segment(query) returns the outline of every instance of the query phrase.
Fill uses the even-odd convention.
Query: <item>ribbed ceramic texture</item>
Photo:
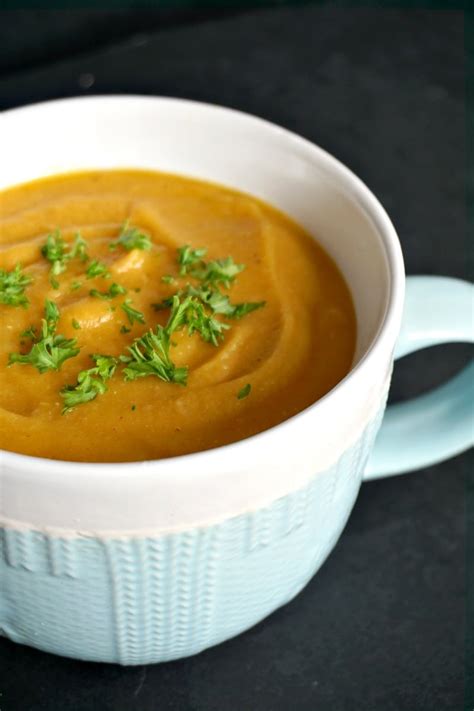
[[[353,506],[371,447],[381,419],[381,414],[370,423],[357,443],[349,448],[331,469],[318,473],[306,487],[274,502],[269,506],[208,527],[154,537],[95,538],[91,537],[57,538],[35,531],[1,529],[2,542],[0,564],[0,632],[13,640],[66,656],[125,664],[143,664],[173,659],[193,654],[233,636],[250,627],[297,594],[319,568],[337,541]]]

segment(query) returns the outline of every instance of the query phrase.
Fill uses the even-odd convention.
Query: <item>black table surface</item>
[[[5,13],[0,19],[2,44],[0,98],[2,109],[53,98],[94,93],[130,93],[180,96],[234,107],[274,121],[323,146],[352,168],[380,198],[398,228],[408,273],[442,274],[469,279],[465,201],[465,132],[463,20],[462,12],[301,7],[183,14],[145,12],[53,12]],[[413,474],[364,484],[346,529],[331,556],[299,597],[245,634],[194,657],[160,665],[126,668],[63,659],[0,639],[0,711],[302,711],[450,711],[472,707],[462,690],[470,668],[465,662],[466,496],[474,487],[470,456],[465,454]],[[415,395],[455,373],[469,358],[468,346],[451,345],[412,355],[396,366],[391,400]]]

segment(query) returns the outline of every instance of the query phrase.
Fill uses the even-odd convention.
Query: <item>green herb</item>
[[[45,299],[45,321],[49,328],[55,328],[59,320],[60,316],[59,310],[55,302]]]
[[[251,390],[251,385],[252,384],[248,383],[238,392],[237,397],[240,400],[245,398],[250,394]]]
[[[41,374],[49,370],[59,370],[64,361],[75,356],[79,353],[79,349],[77,345],[76,339],[66,339],[64,336],[56,334],[56,329],[59,318],[59,311],[55,303],[47,299],[45,301],[45,317],[42,321],[41,333],[36,339],[31,348],[30,352],[26,354],[12,353],[9,356],[8,365],[16,363],[27,365],[28,364],[37,368]]]
[[[136,405],[134,404],[132,404],[131,409],[133,411],[137,410],[136,409]]]
[[[177,249],[177,261],[180,266],[179,275],[184,275],[189,272],[189,267],[193,266],[201,262],[202,258],[207,254],[207,249],[204,248],[192,249],[189,244]]]
[[[93,297],[100,298],[104,300],[109,300],[114,298],[119,295],[127,293],[127,290],[122,286],[114,282],[110,286],[108,290],[104,292],[94,289],[90,290],[89,294]]]
[[[71,290],[77,290],[82,287],[82,282],[78,281],[73,281],[71,284]]]
[[[41,253],[51,264],[51,273],[56,276],[65,271],[66,267],[66,263],[68,255],[66,243],[62,237],[60,231],[56,230],[55,232],[48,235],[45,243],[41,249]]]
[[[188,244],[177,250],[177,259],[181,275],[187,274],[203,282],[198,287],[188,283],[185,289],[152,305],[157,311],[168,308],[172,309],[169,324],[180,318],[180,326],[174,325],[172,330],[176,330],[183,325],[187,326],[190,335],[197,331],[205,341],[218,345],[218,341],[223,338],[225,332],[230,326],[213,317],[220,314],[230,319],[239,319],[251,312],[265,305],[265,301],[257,302],[244,302],[236,304],[231,303],[229,297],[223,294],[218,287],[219,283],[229,288],[238,273],[245,269],[244,265],[235,263],[232,257],[206,262],[201,259],[207,253],[206,249],[192,249]],[[161,279],[166,281],[175,279],[166,275]]]
[[[171,275],[163,275],[161,278],[162,283],[171,284],[175,283],[176,279]]]
[[[181,306],[184,310],[184,316],[189,335],[198,332],[203,340],[211,343],[217,347],[218,341],[224,337],[224,331],[230,329],[229,325],[216,319],[211,315],[207,314],[202,303],[189,295]]]
[[[41,253],[51,264],[51,276],[50,280],[51,284],[55,289],[59,288],[59,283],[55,277],[64,272],[67,267],[67,262],[74,258],[78,258],[86,262],[89,258],[87,254],[87,243],[78,232],[70,250],[68,245],[62,237],[59,229],[47,236],[46,242],[41,249]]]
[[[231,319],[239,319],[251,312],[264,306],[266,301],[256,302],[244,302],[232,304],[228,296],[223,294],[217,289],[213,289],[204,286],[196,287],[188,285],[186,291],[187,294],[195,296],[198,298],[211,309],[214,314],[221,314]]]
[[[215,260],[204,264],[202,267],[192,270],[191,276],[202,281],[204,285],[212,284],[217,286],[222,283],[225,287],[229,287],[234,280],[237,274],[241,272],[245,267],[243,264],[235,264],[232,257],[226,257],[228,258]]]
[[[81,325],[80,324],[77,320],[73,318],[72,320],[72,324],[73,328],[77,330],[81,329]]]
[[[106,264],[94,259],[88,267],[86,271],[86,275],[88,279],[94,278],[100,276],[106,277],[110,276],[108,269]]]
[[[69,412],[78,405],[94,400],[98,395],[106,392],[108,388],[106,383],[113,375],[118,364],[118,360],[112,356],[108,356],[95,354],[91,356],[96,366],[82,371],[78,375],[76,386],[69,385],[63,388],[60,393],[64,401],[63,414]]]
[[[124,371],[125,380],[129,381],[148,376],[155,376],[166,382],[173,382],[186,386],[188,367],[176,367],[169,356],[170,344],[170,332],[167,327],[157,325],[155,333],[151,330],[136,340],[128,348],[130,356],[121,356],[121,360],[126,364]]]
[[[124,325],[122,325],[120,329],[120,333],[125,334],[131,332],[131,328],[128,327]]]
[[[266,304],[265,300],[260,302],[244,302],[233,305],[233,311],[228,314],[228,318],[235,319],[237,320],[250,313],[262,307]]]
[[[143,313],[135,309],[131,305],[131,299],[126,299],[124,303],[120,306],[126,314],[131,325],[135,322],[142,323],[140,324],[145,324],[145,318]]]
[[[122,246],[128,251],[133,249],[150,250],[152,246],[151,238],[147,234],[142,232],[137,228],[129,226],[129,222],[127,220],[122,227],[118,239],[109,245],[109,250],[115,250],[118,246]]]
[[[25,289],[32,281],[31,277],[23,273],[20,263],[13,270],[9,271],[0,268],[0,303],[12,306],[21,306],[27,308],[29,301],[25,294]]]
[[[34,341],[37,337],[37,330],[34,326],[30,326],[29,328],[24,331],[20,334],[21,337],[28,338]]]
[[[190,296],[182,303],[178,295],[174,295],[169,319],[165,327],[158,325],[155,331],[151,330],[135,340],[128,348],[130,356],[122,356],[121,360],[126,364],[124,371],[125,379],[130,380],[151,375],[158,377],[166,382],[174,382],[186,386],[188,367],[177,367],[172,361],[170,355],[171,337],[174,332],[184,327],[188,323]]]
[[[215,286],[222,284],[228,288],[238,274],[246,267],[242,264],[236,264],[231,256],[222,259],[214,260],[206,263],[201,259],[207,254],[207,250],[203,248],[193,250],[189,245],[177,249],[177,260],[180,267],[179,273],[182,275],[188,274],[192,277],[201,281],[206,285],[210,284]]]
[[[189,284],[185,289],[177,292],[178,296],[186,295],[195,297],[198,299],[215,314],[220,314],[230,319],[239,319],[247,314],[264,306],[266,302],[244,302],[232,304],[228,296],[221,293],[218,288],[214,289],[203,286],[195,287]],[[153,303],[152,307],[157,311],[170,308],[172,304],[173,296],[170,296],[158,303]]]
[[[84,262],[90,259],[89,255],[87,253],[87,243],[82,237],[80,233],[78,232],[74,241],[72,249],[70,253],[69,258],[78,258]]]

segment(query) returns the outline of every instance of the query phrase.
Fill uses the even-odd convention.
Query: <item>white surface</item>
[[[1,452],[0,489],[0,518],[12,525],[56,530],[63,534],[165,531],[207,524],[260,507],[304,485],[315,472],[329,468],[358,437],[385,398],[394,346],[400,325],[404,288],[403,261],[396,233],[386,213],[371,192],[349,170],[323,150],[289,132],[257,118],[223,108],[175,99],[125,96],[83,98],[40,104],[3,113],[0,128],[0,188],[54,173],[80,169],[126,167],[153,168],[208,179],[254,194],[282,209],[307,228],[337,261],[352,290],[359,327],[355,368],[333,391],[309,408],[277,427],[238,443],[205,452],[166,460],[126,464],[83,464],[44,460],[6,452]]]

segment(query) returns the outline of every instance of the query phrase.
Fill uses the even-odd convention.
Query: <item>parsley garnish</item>
[[[240,400],[245,398],[250,394],[251,390],[251,385],[252,384],[248,383],[238,392],[237,397]]]
[[[26,287],[32,282],[31,277],[23,273],[20,264],[10,271],[0,269],[0,303],[12,306],[20,306],[27,308],[29,301],[24,292]]]
[[[24,338],[28,338],[34,341],[37,337],[37,329],[33,326],[31,326],[28,328],[19,335]]]
[[[61,335],[56,335],[56,329],[59,318],[59,311],[55,303],[47,299],[45,301],[45,317],[42,321],[42,326],[40,335],[36,338],[29,353],[25,354],[13,353],[9,355],[8,365],[16,363],[35,366],[40,373],[50,370],[59,370],[64,361],[77,355],[80,349],[77,346],[76,339],[68,339]]]
[[[78,281],[73,281],[71,284],[71,290],[77,290],[82,287],[82,282]]]
[[[244,302],[232,304],[228,296],[221,293],[218,288],[214,289],[204,286],[194,287],[188,283],[187,288],[178,292],[178,296],[186,295],[195,297],[199,300],[215,314],[220,314],[230,319],[239,319],[247,314],[264,306],[266,302]],[[160,302],[152,304],[153,308],[157,311],[172,307],[173,295]]]
[[[243,264],[235,264],[232,257],[228,257],[224,259],[214,260],[205,264],[200,268],[195,269],[191,272],[191,276],[202,281],[204,285],[212,284],[216,286],[221,283],[227,288],[234,280],[237,274],[245,268]]]
[[[223,331],[230,327],[206,314],[202,303],[192,296],[188,296],[181,300],[179,295],[174,295],[172,299],[170,316],[165,327],[158,325],[155,331],[151,330],[140,338],[136,339],[128,349],[131,355],[121,357],[122,362],[127,363],[124,372],[126,381],[150,375],[154,375],[167,382],[173,382],[186,385],[188,368],[184,367],[178,368],[172,361],[170,355],[171,337],[173,333],[187,327],[189,335],[198,332],[205,341],[218,345],[218,340],[223,337]]]
[[[118,239],[109,245],[109,250],[115,250],[118,246],[122,246],[128,251],[133,249],[150,250],[152,246],[151,238],[145,233],[141,232],[138,228],[129,226],[129,222],[127,220],[122,227]]]
[[[175,283],[176,280],[175,279],[172,275],[163,275],[161,278],[162,283],[171,284]]]
[[[82,328],[80,324],[77,320],[73,318],[72,321],[72,325],[74,329],[79,330]]]
[[[41,249],[41,253],[51,264],[51,276],[50,280],[51,284],[55,289],[59,288],[59,283],[55,277],[64,272],[67,267],[67,262],[74,258],[78,258],[86,262],[89,258],[87,254],[87,243],[78,232],[71,249],[62,237],[59,229],[47,236],[46,242]]]
[[[203,248],[197,249],[193,249],[188,245],[177,249],[177,260],[180,267],[179,273],[181,276],[188,274],[192,277],[203,282],[203,286],[212,285],[216,286],[222,284],[228,288],[235,278],[246,266],[242,264],[236,264],[231,256],[207,262],[201,260],[207,253],[207,249]]]
[[[106,277],[110,276],[108,269],[106,264],[94,259],[87,268],[86,273],[87,278],[89,279],[100,276]]]
[[[200,263],[202,259],[207,253],[207,249],[203,248],[200,248],[193,250],[189,245],[185,245],[177,250],[177,261],[180,266],[179,275],[184,275],[188,272],[190,267]]]
[[[174,295],[171,312],[167,323],[165,327],[158,325],[155,331],[151,330],[133,342],[128,348],[131,356],[122,356],[121,360],[127,364],[124,370],[125,380],[132,380],[150,375],[154,375],[167,382],[173,382],[186,385],[188,369],[187,367],[176,367],[170,356],[171,337],[173,332],[181,329],[187,322],[187,314],[190,298],[181,303],[178,295]]]
[[[91,355],[91,357],[95,363],[95,367],[84,370],[79,373],[76,386],[69,385],[63,388],[60,393],[64,401],[63,414],[69,412],[76,406],[90,401],[107,391],[106,381],[110,379],[114,373],[118,363],[117,359],[111,356],[99,355]]]
[[[82,237],[79,231],[76,235],[71,252],[70,253],[69,258],[79,258],[82,262],[88,261],[90,257],[87,253],[87,243]]]
[[[129,381],[139,378],[153,375],[166,382],[174,382],[186,386],[188,367],[176,367],[169,355],[171,334],[168,328],[157,325],[155,333],[151,330],[136,340],[127,348],[131,356],[121,356],[121,360],[126,364],[124,371],[125,380]]]
[[[126,314],[131,325],[135,322],[142,323],[140,324],[145,324],[145,318],[143,313],[133,308],[131,305],[132,302],[131,299],[126,299],[124,303],[120,306]]]
[[[62,238],[59,230],[56,230],[56,232],[48,235],[45,244],[41,249],[41,253],[51,264],[51,273],[56,276],[66,270],[67,251],[65,242]]]
[[[127,293],[127,290],[122,286],[114,282],[110,286],[108,290],[104,292],[94,289],[90,290],[89,294],[93,297],[100,298],[104,300],[110,300],[114,298],[119,295]]]
[[[197,297],[210,308],[213,313],[221,314],[230,319],[239,319],[251,312],[264,306],[266,301],[256,302],[244,302],[232,304],[228,296],[221,293],[218,288],[214,289],[205,286],[195,287],[188,285],[186,293]]]
[[[128,354],[117,357],[93,355],[95,366],[79,372],[76,385],[68,385],[60,391],[64,402],[63,413],[70,412],[76,405],[90,401],[107,390],[107,382],[113,375],[119,363],[123,363],[123,373],[126,381],[153,375],[164,381],[187,385],[188,366],[178,367],[171,358],[172,334],[185,328],[190,336],[197,332],[204,341],[217,346],[230,325],[215,317],[220,315],[230,319],[238,319],[263,306],[265,301],[232,304],[228,296],[222,293],[219,286],[230,287],[238,273],[244,269],[244,265],[235,263],[232,257],[204,262],[207,249],[192,249],[187,245],[177,250],[181,276],[186,274],[202,283],[195,287],[188,283],[185,288],[154,306],[157,310],[169,307],[170,313],[166,326],[158,325],[133,341],[127,348]],[[18,363],[34,365],[42,373],[48,370],[58,370],[64,361],[78,354],[76,339],[68,339],[55,333],[60,314],[54,301],[45,300],[45,314],[40,335],[32,326],[22,334],[33,341],[29,354],[10,353],[9,364]],[[51,262],[51,277],[65,271],[67,260],[77,257],[84,261],[88,259],[85,241],[78,235],[72,249],[68,251],[65,243],[58,231],[48,236],[41,253]],[[125,223],[117,241],[109,245],[113,249],[120,245],[127,249],[151,249],[150,237]],[[132,327],[135,323],[145,324],[145,315],[133,307],[130,297],[120,305]],[[122,286],[114,282],[107,291],[89,290],[91,295],[108,301],[128,291]],[[94,259],[86,270],[87,278],[108,275],[107,266],[102,262]],[[238,400],[249,396],[252,386],[248,383],[237,394]],[[161,280],[169,285],[176,282],[175,276],[164,275]],[[120,333],[129,333],[132,329],[122,324]],[[74,329],[82,328],[77,320],[71,319]],[[76,289],[82,285],[80,281],[72,282],[71,288]],[[23,286],[31,280],[21,275],[18,266],[15,273],[28,281]],[[137,408],[131,405],[132,412]]]
[[[260,302],[244,302],[233,305],[233,309],[231,313],[228,314],[228,318],[235,319],[237,320],[250,313],[266,305],[265,301]]]
[[[224,337],[224,331],[230,328],[230,326],[216,319],[211,315],[207,314],[202,303],[192,296],[189,296],[181,303],[179,308],[183,310],[183,324],[187,325],[189,336],[195,332],[199,333],[204,341],[210,342],[217,347],[218,341]],[[175,295],[174,300],[178,298]]]

